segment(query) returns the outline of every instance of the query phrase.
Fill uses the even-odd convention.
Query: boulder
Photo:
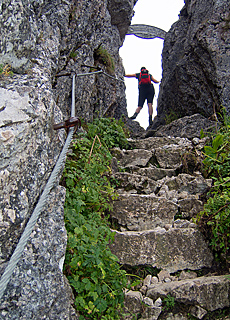
[[[196,114],[200,114],[207,119],[213,115],[214,111],[219,112],[221,106],[225,107],[229,114],[229,104],[230,86],[229,82],[230,68],[230,60],[227,52],[230,44],[229,31],[229,5],[228,1],[221,0],[215,0],[210,3],[204,0],[188,0],[180,13],[179,19],[171,28],[165,37],[162,58],[163,73],[158,100],[157,113],[157,118],[152,128],[156,127],[156,125],[165,124],[165,120],[172,121],[175,117],[180,118]],[[196,130],[190,130],[187,128],[181,130],[183,134],[187,131],[190,136]]]
[[[200,138],[201,133],[202,129],[206,133],[214,130],[216,126],[216,122],[206,118],[203,116],[199,114],[194,114],[194,115],[182,117],[182,118],[172,121],[170,124],[161,126],[154,132],[154,136],[157,137],[166,137],[170,135],[174,137],[178,137],[190,139],[190,140],[194,138]]]

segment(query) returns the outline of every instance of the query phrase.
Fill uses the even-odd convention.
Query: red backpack
[[[151,79],[149,73],[147,69],[142,69],[139,76],[139,85],[143,85],[141,84],[147,85],[151,84]]]

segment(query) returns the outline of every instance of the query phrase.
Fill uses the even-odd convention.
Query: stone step
[[[180,312],[177,317],[173,318],[174,319],[188,319],[187,315],[189,314],[199,319],[203,319],[205,315],[209,312],[228,307],[230,306],[230,298],[229,294],[230,286],[230,276],[213,276],[213,275],[201,277],[196,277],[192,279],[170,281],[168,277],[166,282],[157,281],[158,279],[149,275],[147,281],[139,291],[134,291],[130,290],[125,293],[125,308],[132,314],[140,314],[142,315],[141,319],[153,319],[157,320],[164,309],[163,305],[163,301],[169,297],[172,297],[174,303],[178,303],[186,305],[187,309],[184,309],[184,313]],[[154,282],[150,280],[154,278]],[[229,319],[228,317],[222,319]],[[129,317],[124,319],[130,319]],[[166,319],[171,319],[170,317]]]
[[[154,195],[123,194],[122,194],[118,195],[118,199],[113,202],[113,210],[110,215],[118,221],[119,225],[133,231],[151,230],[158,226],[162,227],[166,226],[170,227],[173,223],[175,215],[178,213],[178,206],[173,202],[162,197],[157,197]]]
[[[117,172],[114,176],[114,177],[119,183],[118,191],[119,189],[123,190],[130,193],[146,194],[155,193],[157,189],[157,182],[149,178],[148,177],[133,173],[133,174],[125,172]]]
[[[188,227],[188,225],[176,227],[176,223],[174,227],[167,230],[163,228],[158,227],[152,230],[136,232],[134,231],[129,231],[123,232],[115,231],[115,240],[110,246],[112,253],[118,257],[120,263],[123,264],[132,266],[143,265],[150,265],[159,269],[164,269],[171,273],[177,272],[179,270],[186,270],[184,269],[197,270],[206,267],[211,267],[213,259],[212,254],[202,235],[196,227]]]
[[[187,280],[173,281],[165,283],[159,283],[147,286],[146,296],[150,298],[155,301],[160,297],[165,297],[169,294],[173,296],[176,301],[191,305],[197,305],[209,311],[213,311],[222,308],[230,306],[230,298],[229,294],[230,286],[230,277],[224,276],[205,276]]]
[[[137,149],[154,150],[157,148],[161,148],[165,146],[169,146],[171,145],[175,146],[178,145],[185,148],[190,147],[188,148],[192,147],[192,142],[189,140],[185,138],[175,137],[148,137],[150,138],[136,140],[132,139],[128,139],[130,149]]]
[[[143,168],[152,164],[164,169],[173,169],[175,170],[181,168],[183,164],[183,155],[187,154],[186,155],[187,162],[192,156],[190,154],[193,148],[192,144],[189,140],[185,139],[187,141],[183,143],[183,139],[177,141],[182,143],[172,144],[174,143],[163,145],[163,146],[155,144],[149,144],[148,147],[149,149],[140,148],[131,150],[121,150],[118,148],[114,148],[112,151],[113,156],[117,158],[119,162],[119,166],[123,168],[128,168],[136,166]],[[138,144],[144,144],[145,140],[140,142],[135,142]],[[140,147],[144,147],[144,145],[140,145]],[[161,139],[166,139],[165,137]]]
[[[143,167],[147,166],[148,163],[154,154],[151,151],[142,149],[128,150],[122,150],[118,148],[114,148],[111,152],[114,157],[116,157],[119,163],[119,167],[124,168],[135,167],[133,166]]]

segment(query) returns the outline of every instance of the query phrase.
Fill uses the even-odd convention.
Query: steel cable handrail
[[[38,219],[41,212],[46,204],[49,193],[55,183],[55,181],[65,161],[66,155],[75,130],[72,126],[69,130],[67,138],[64,146],[56,164],[41,195],[37,204],[28,222],[18,243],[10,259],[0,280],[0,300],[3,295],[13,273],[16,266],[20,259],[31,233]],[[108,74],[101,70],[98,71],[80,74],[74,74],[72,80],[72,96],[71,117],[75,117],[75,77],[84,76],[94,74],[103,74],[115,80],[119,81],[124,82],[124,80],[119,79]],[[63,76],[72,74],[67,74],[63,74]],[[62,76],[61,74],[56,76]]]

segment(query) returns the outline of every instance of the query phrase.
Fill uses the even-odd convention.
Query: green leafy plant
[[[163,299],[164,310],[165,308],[167,311],[172,309],[175,305],[175,298],[169,294]]]
[[[209,197],[206,204],[204,206],[204,210],[198,214],[197,221],[209,240],[212,248],[218,257],[220,255],[226,259],[229,255],[230,241],[230,119],[226,115],[223,109],[223,122],[216,132],[211,138],[211,144],[204,147],[204,155],[205,157],[203,161],[204,167],[203,171],[205,176],[213,179],[213,185],[208,195]]]
[[[67,159],[62,182],[66,189],[65,216],[65,222],[68,235],[68,240],[64,271],[73,289],[75,296],[75,305],[80,314],[80,319],[119,319],[122,311],[124,296],[124,288],[127,287],[127,279],[126,272],[119,266],[117,257],[110,252],[109,245],[113,239],[114,235],[110,230],[108,221],[106,215],[106,211],[111,209],[112,204],[112,200],[116,198],[116,194],[113,186],[110,180],[110,162],[112,157],[109,149],[112,147],[124,147],[127,143],[123,130],[119,123],[113,119],[101,119],[97,119],[92,123],[86,126],[87,133],[78,134],[77,138],[73,142],[71,146],[72,150]]]

